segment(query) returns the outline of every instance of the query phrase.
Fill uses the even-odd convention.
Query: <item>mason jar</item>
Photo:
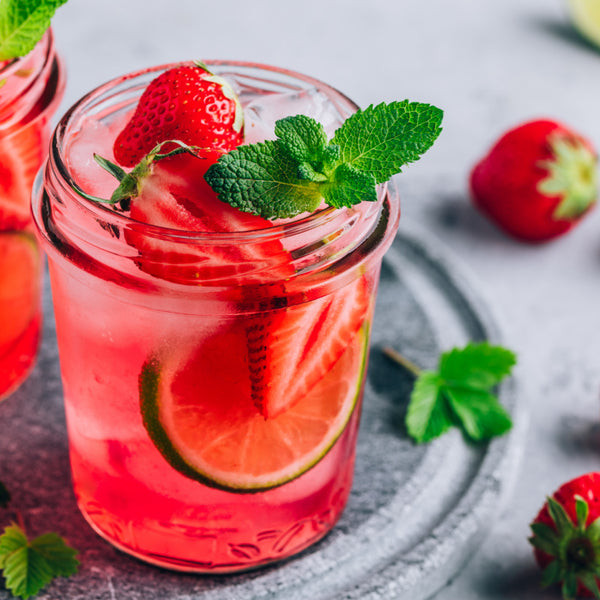
[[[322,538],[339,519],[351,491],[357,434],[376,292],[382,257],[395,235],[400,214],[397,194],[382,185],[377,201],[340,209],[326,208],[257,229],[229,232],[197,232],[146,224],[78,194],[100,173],[89,160],[89,170],[74,172],[78,136],[93,130],[100,154],[110,154],[111,142],[151,80],[174,64],[123,76],[92,91],[69,110],[56,128],[44,177],[37,181],[33,202],[34,218],[49,261],[75,495],[82,513],[95,531],[115,546],[152,564],[188,572],[227,572],[250,569],[294,555]],[[231,79],[246,110],[286,111],[292,98],[318,94],[342,121],[358,107],[327,84],[303,75],[273,67],[246,63],[210,62],[211,70]]]
[[[62,98],[65,80],[64,70],[55,50],[52,33],[48,31],[32,51],[24,57],[0,63],[0,401],[14,391],[26,377],[34,362],[40,335],[41,313],[42,258],[34,234],[30,211],[31,190],[35,176],[47,155],[50,135],[50,120]]]

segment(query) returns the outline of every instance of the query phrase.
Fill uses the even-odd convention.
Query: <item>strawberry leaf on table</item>
[[[427,442],[441,435],[454,425],[458,426],[469,440],[479,442],[503,434],[511,428],[512,424],[510,416],[491,391],[492,387],[497,384],[510,373],[516,361],[515,355],[507,349],[485,343],[476,344],[472,343],[461,349],[455,348],[441,355],[437,371],[419,371],[411,396],[406,418],[406,423],[409,435],[418,443]]]
[[[376,186],[400,171],[403,165],[416,160],[432,145],[441,131],[442,111],[434,106],[406,101],[371,106],[350,116],[335,133],[332,140],[328,141],[323,127],[311,117],[299,115],[278,120],[275,127],[276,140],[238,147],[225,155],[206,172],[205,179],[222,200],[241,210],[254,213],[266,218],[289,218],[304,212],[316,210],[322,201],[333,207],[351,206],[363,201],[377,200]]]
[[[70,576],[77,572],[79,561],[75,558],[77,551],[69,546],[64,539],[54,533],[48,533],[40,536],[30,541],[21,527],[13,524],[5,528],[4,532],[0,537],[0,567],[3,571],[7,588],[16,596],[24,600],[36,594],[57,576]]]
[[[50,25],[50,21],[57,8],[66,3],[67,0],[3,0],[0,4],[0,62],[23,56],[30,52],[42,37]]]

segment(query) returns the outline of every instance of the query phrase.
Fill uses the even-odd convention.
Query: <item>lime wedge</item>
[[[600,47],[600,0],[568,0],[568,4],[572,22],[581,35],[596,46]]]
[[[326,375],[301,399],[280,415],[266,420],[256,409],[248,392],[244,396],[245,384],[239,376],[243,372],[228,362],[228,380],[221,378],[226,392],[211,393],[215,386],[209,381],[217,368],[216,361],[226,362],[228,356],[219,352],[228,348],[231,357],[235,339],[225,333],[217,337],[222,347],[199,348],[184,360],[152,358],[145,363],[140,374],[140,399],[143,422],[155,446],[172,466],[186,476],[210,486],[237,492],[255,492],[269,489],[295,479],[316,464],[331,448],[346,426],[360,396],[365,365],[368,336],[363,327]]]

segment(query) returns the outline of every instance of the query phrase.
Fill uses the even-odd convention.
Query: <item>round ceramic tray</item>
[[[417,447],[408,438],[403,424],[412,378],[383,355],[381,349],[389,344],[423,367],[434,367],[440,351],[471,339],[501,342],[497,326],[472,284],[440,244],[406,221],[383,262],[353,490],[342,518],[327,538],[293,559],[256,572],[231,576],[196,576],[174,573],[151,567],[117,551],[94,534],[80,516],[71,491],[58,362],[49,293],[45,297],[45,337],[36,369],[23,387],[0,407],[3,432],[0,438],[0,478],[13,493],[14,505],[19,506],[31,531],[38,534],[48,529],[60,531],[80,551],[81,571],[75,578],[57,580],[38,596],[43,600],[123,600],[422,600],[434,594],[460,569],[484,536],[515,475],[517,460],[524,436],[524,422],[511,380],[500,387],[500,398],[516,419],[511,433],[486,445],[468,446],[456,430],[429,444]],[[10,517],[8,511],[0,511],[0,525]],[[0,587],[0,600],[10,596]]]

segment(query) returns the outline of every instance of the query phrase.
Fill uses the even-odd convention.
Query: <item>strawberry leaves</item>
[[[22,528],[15,524],[5,527],[4,533],[0,537],[0,567],[3,571],[7,588],[16,596],[24,600],[36,594],[56,577],[74,575],[77,571],[79,561],[75,558],[77,551],[70,547],[63,538],[54,533],[48,533],[40,536],[30,541]]]
[[[459,427],[467,439],[474,442],[482,442],[505,433],[513,426],[510,416],[492,392],[492,388],[510,374],[517,359],[512,352],[500,346],[493,346],[485,342],[477,344],[472,343],[461,349],[455,348],[441,355],[438,370],[420,371],[413,366],[409,367],[417,377],[410,399],[406,419],[407,432],[418,443],[427,442],[443,434],[453,426]],[[393,353],[385,352],[392,358],[397,360]]]
[[[597,579],[600,575],[600,517],[588,524],[589,505],[581,495],[575,495],[575,522],[570,518],[562,504],[552,497],[547,498],[547,508],[553,526],[537,521],[531,524],[532,535],[529,540],[533,547],[551,557],[542,574],[542,585],[545,587],[556,584],[561,584],[563,599],[568,600],[576,598],[579,584],[583,585],[595,598],[600,599],[600,591]]]

